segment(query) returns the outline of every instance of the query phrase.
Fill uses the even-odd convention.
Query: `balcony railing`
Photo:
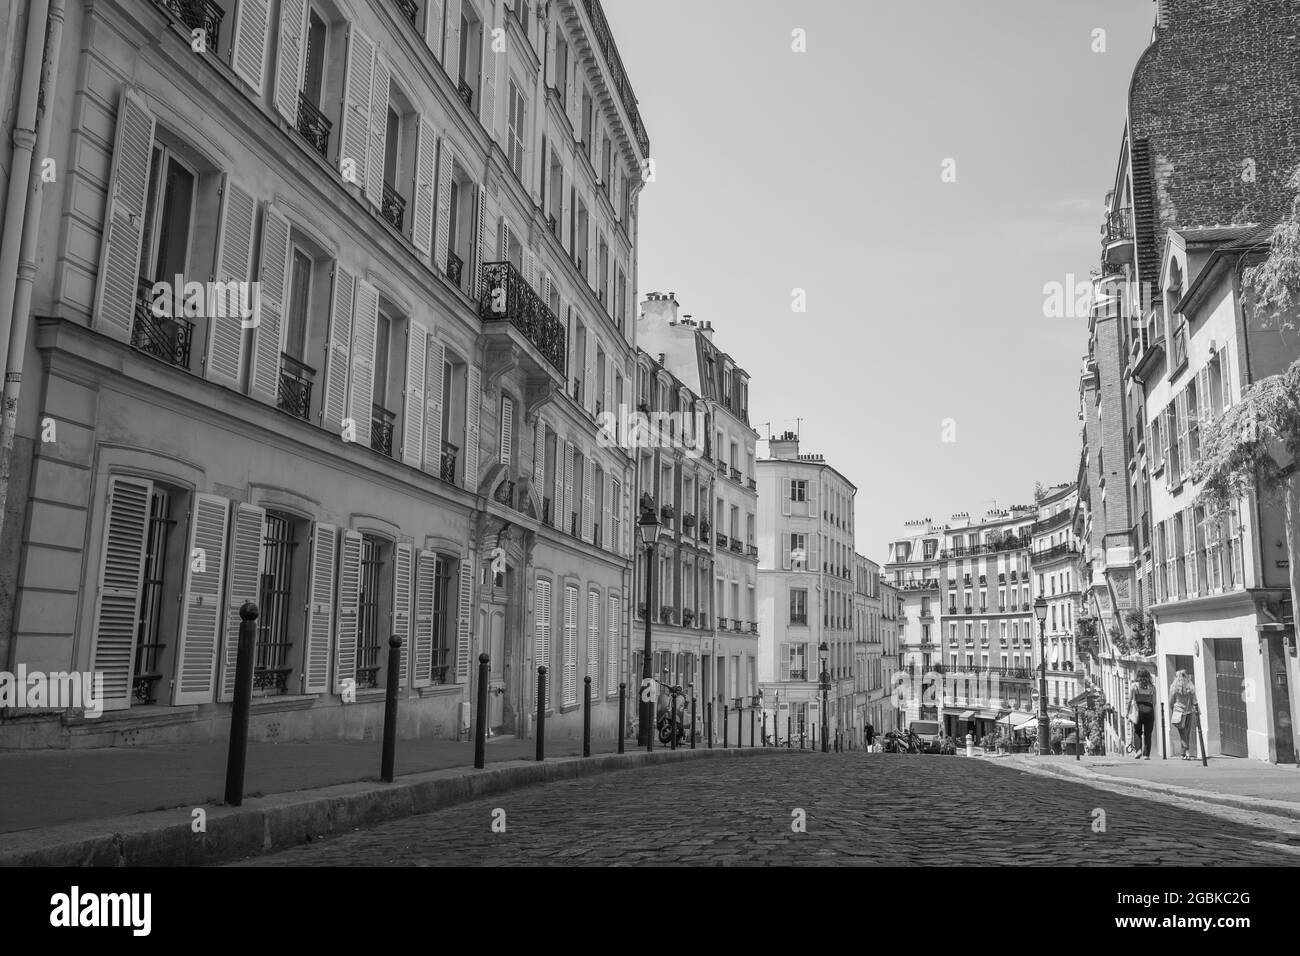
[[[381,214],[392,226],[400,232],[402,228],[405,204],[405,200],[390,184],[384,182],[382,192]]]
[[[378,405],[372,405],[371,434],[371,448],[387,456],[392,457],[392,445],[395,420],[395,413]]]
[[[1133,238],[1129,207],[1124,207],[1115,210],[1107,215],[1103,225],[1104,242],[1108,245],[1112,243],[1127,241]]]
[[[453,252],[449,252],[445,272],[446,277],[459,289],[461,286],[463,267],[463,261]]]
[[[807,615],[806,614],[791,614],[789,623],[793,626],[807,626]]]
[[[440,470],[440,477],[443,481],[454,484],[456,479],[456,470],[459,447],[444,439],[442,443]]]
[[[310,420],[311,394],[314,380],[315,370],[289,355],[282,352],[277,401],[277,405],[279,409],[303,420]]]
[[[149,294],[150,283],[141,282],[138,291],[131,340],[132,347],[177,367],[188,369],[194,324],[186,319],[154,315]]]
[[[740,482],[742,479],[742,474],[738,468],[732,466],[730,469],[730,475],[733,481]]]
[[[396,4],[401,11],[414,26],[416,24],[419,12],[418,7],[414,0],[396,0]]]
[[[732,538],[730,542],[730,550],[737,553],[744,553],[744,546],[742,542],[735,538]]]
[[[298,104],[296,122],[296,128],[299,134],[303,136],[322,157],[327,157],[330,133],[332,128],[332,122],[300,91],[298,95]]]
[[[725,548],[729,546],[729,540],[728,536],[720,532],[716,536],[716,542],[718,547]]]
[[[219,53],[220,28],[225,14],[224,10],[209,0],[164,0],[160,4],[180,19],[190,31],[200,29],[204,31],[206,51],[213,54]]]
[[[1034,560],[1037,562],[1048,560],[1063,556],[1077,553],[1078,548],[1076,544],[1071,542],[1065,542],[1034,553]]]
[[[551,366],[563,375],[566,371],[566,329],[540,297],[509,262],[484,263],[481,274],[480,315],[484,320],[508,321],[523,333],[528,342],[538,350]]]
[[[750,557],[758,557],[759,550],[757,546],[750,543],[747,547],[747,552]]]
[[[718,618],[718,629],[724,631],[729,630],[728,619],[724,618]]]
[[[808,673],[806,668],[800,669],[790,669],[788,679],[791,681],[805,681],[808,679],[807,674]]]
[[[462,78],[458,82],[457,90],[458,94],[467,107],[473,108],[473,90],[467,82]]]

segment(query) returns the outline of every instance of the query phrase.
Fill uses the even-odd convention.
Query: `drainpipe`
[[[64,0],[33,0],[30,13],[19,114],[13,137],[15,142],[13,172],[10,183],[4,233],[0,243],[0,347],[8,346],[3,393],[3,413],[0,417],[0,531],[3,527],[8,493],[20,387],[30,320],[30,309],[43,195],[41,167],[49,147],[64,14]],[[38,122],[38,92],[45,92]],[[44,30],[48,19],[48,37]]]

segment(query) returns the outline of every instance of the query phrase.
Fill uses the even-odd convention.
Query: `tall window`
[[[166,582],[168,544],[175,521],[170,517],[172,497],[165,489],[154,487],[150,495],[148,520],[134,662],[135,690],[133,702],[154,703],[156,690],[162,678],[161,659],[165,646],[161,622],[166,609],[164,603],[164,586]]]
[[[807,481],[802,479],[796,479],[791,481],[791,500],[797,502],[807,502]]]
[[[433,619],[432,683],[437,684],[448,683],[452,673],[455,622],[451,610],[452,560],[439,555],[435,563]]]
[[[526,140],[525,129],[525,103],[523,95],[512,79],[509,83],[509,118],[507,142],[507,157],[518,178],[522,181],[524,173],[524,144]]]
[[[381,582],[384,563],[384,541],[365,534],[362,539],[361,568],[361,585],[358,610],[357,663],[357,687],[378,687],[379,657],[383,639],[381,624]]]
[[[263,567],[259,590],[260,613],[257,624],[256,659],[254,677],[254,688],[267,694],[285,694],[288,688],[288,677],[292,670],[288,663],[291,646],[291,621],[294,611],[291,601],[291,592],[296,544],[293,521],[286,516],[268,511],[264,522]]]
[[[790,625],[807,625],[807,589],[790,589]]]

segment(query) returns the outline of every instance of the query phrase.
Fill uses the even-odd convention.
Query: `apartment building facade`
[[[537,705],[537,666],[547,664],[548,734],[579,735],[583,678],[591,676],[596,733],[617,734],[618,684],[627,674],[633,468],[626,450],[601,442],[596,416],[626,393],[634,362],[629,292],[635,279],[636,200],[649,144],[599,3],[462,0],[395,2],[212,0],[199,21],[187,5],[114,0],[68,7],[51,150],[62,172],[46,195],[41,226],[51,252],[37,273],[18,424],[21,558],[7,586],[16,591],[2,655],[12,668],[102,671],[110,717],[93,723],[76,714],[9,714],[0,730],[14,746],[56,746],[209,737],[230,711],[240,605],[258,604],[252,735],[282,739],[372,734],[381,718],[390,634],[402,637],[401,733],[452,737],[467,733],[480,652],[490,654],[489,724],[499,731],[528,734]],[[221,298],[250,287],[259,298],[251,318]],[[38,440],[52,420],[58,440]]]
[[[1033,539],[1030,560],[1035,600],[1040,595],[1047,601],[1048,613],[1044,623],[1046,646],[1046,681],[1049,707],[1065,707],[1083,688],[1083,672],[1077,661],[1075,638],[1075,618],[1080,600],[1077,572],[1078,546],[1074,539],[1073,526],[1077,487],[1073,481],[1049,488],[1036,502],[1037,516],[1031,531]]]
[[[886,660],[884,648],[879,564],[860,554],[854,554],[854,591],[853,604],[855,649],[853,671],[853,688],[851,730],[855,746],[862,746],[865,742],[863,731],[868,723],[880,733],[885,725],[886,710],[890,709],[889,697],[892,677],[897,661]]]
[[[769,441],[770,458],[758,460],[758,558],[759,680],[765,702],[772,700],[778,728],[790,727],[793,735],[822,733],[821,676],[823,665],[831,683],[826,720],[830,733],[847,730],[853,688],[848,676],[856,653],[853,612],[854,510],[856,487],[820,455],[800,454],[798,436],[789,432]]]
[[[881,635],[883,668],[887,674],[886,682],[888,693],[880,709],[881,723],[873,723],[873,727],[881,734],[904,727],[906,723],[906,700],[901,691],[900,677],[904,674],[904,652],[905,629],[908,613],[900,590],[882,575],[879,580],[879,590],[881,609]]]

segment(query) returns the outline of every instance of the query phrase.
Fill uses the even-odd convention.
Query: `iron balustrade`
[[[458,94],[467,107],[473,108],[473,90],[462,77],[458,82],[457,91]]]
[[[277,396],[277,408],[303,420],[310,420],[311,399],[315,370],[286,353],[282,353]]]
[[[331,121],[300,91],[298,95],[298,104],[296,122],[296,129],[322,157],[327,157],[329,140],[332,127]]]
[[[482,265],[479,315],[484,320],[508,321],[523,333],[528,342],[534,346],[554,369],[562,375],[566,375],[566,330],[547,305],[510,262],[493,262]]]
[[[440,477],[443,481],[454,484],[456,479],[456,471],[459,447],[444,439],[442,443],[440,470]]]
[[[789,621],[790,625],[801,626],[807,626],[807,614],[792,614]]]
[[[460,257],[453,252],[449,251],[445,271],[445,275],[455,286],[459,288],[462,282],[463,262]]]
[[[750,490],[756,490],[756,481],[753,477],[747,478],[747,483]]]
[[[419,11],[415,0],[396,0],[396,4],[401,11],[414,26],[416,25]]]
[[[371,448],[387,456],[392,458],[392,446],[395,421],[395,413],[378,405],[372,405],[371,432]]]
[[[597,45],[600,49],[611,75],[611,85],[618,94],[631,123],[633,134],[644,156],[649,156],[649,141],[639,113],[636,107],[637,99],[629,83],[610,30],[604,16],[599,0],[584,0],[584,7],[591,24]]]
[[[1041,561],[1048,560],[1062,556],[1077,553],[1078,549],[1076,544],[1069,542],[1065,542],[1034,553],[1034,561]]]
[[[134,348],[170,364],[188,370],[194,323],[180,317],[157,316],[152,310],[149,290],[152,284],[143,281],[139,284],[130,344]]]
[[[720,532],[716,536],[716,542],[719,547],[726,548],[729,544],[729,540],[728,536]]]
[[[385,182],[382,189],[381,215],[396,229],[400,232],[402,228],[406,200],[389,184]]]
[[[730,550],[737,553],[744,553],[744,544],[737,539],[733,538],[730,541]]]
[[[161,0],[160,5],[181,20],[190,31],[200,29],[204,31],[206,51],[216,55],[219,51],[220,28],[226,12],[210,0]]]
[[[739,469],[734,466],[730,468],[730,473],[731,477],[734,481],[739,482],[742,480],[742,475]]]
[[[728,619],[724,618],[719,618],[718,623],[718,629],[724,631],[729,630],[728,623]]]
[[[560,239],[559,222],[555,214],[548,214],[547,218],[549,230],[558,238]]]
[[[1133,236],[1131,225],[1130,212],[1129,207],[1123,207],[1113,211],[1106,216],[1103,226],[1104,240],[1107,244],[1132,240]]]

